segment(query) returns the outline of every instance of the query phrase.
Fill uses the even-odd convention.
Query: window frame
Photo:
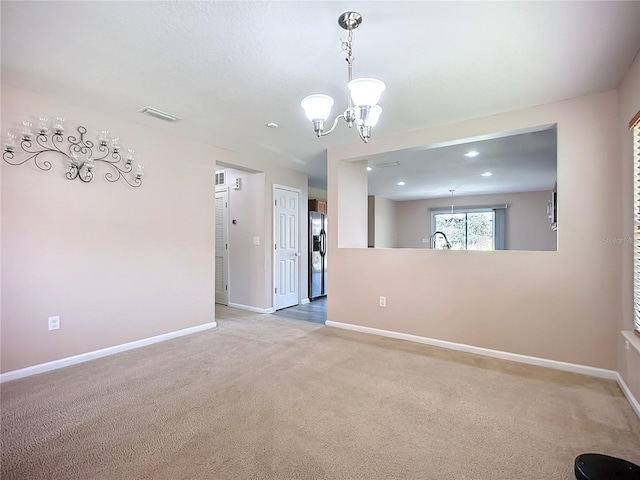
[[[640,335],[640,110],[629,123],[629,127],[632,131],[633,170],[633,313],[634,311],[633,326],[634,330],[639,337]]]
[[[498,206],[484,206],[454,207],[454,215],[473,213],[493,213],[492,226],[492,233],[493,237],[492,242],[492,249],[489,251],[504,250],[505,240],[505,234],[506,236],[504,225],[499,229],[497,226],[497,209],[506,209],[508,205],[502,205]],[[438,207],[436,208],[430,209],[430,238],[436,231],[436,215],[444,215],[451,214],[451,207]],[[432,248],[432,244],[430,240],[429,245],[430,250]],[[498,245],[502,245],[504,248],[497,248]],[[496,237],[501,234],[503,238],[498,238]],[[499,230],[503,230],[500,234]]]

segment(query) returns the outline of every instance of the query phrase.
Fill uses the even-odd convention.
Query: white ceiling
[[[309,173],[311,186],[324,187],[327,170],[323,153],[328,147],[358,141],[356,132],[341,124],[331,136],[316,138],[298,103],[309,93],[328,93],[336,99],[335,115],[345,109],[346,67],[339,41],[347,37],[336,21],[343,11],[355,10],[363,14],[363,23],[354,33],[354,77],[375,76],[388,85],[380,103],[385,110],[372,138],[473,118],[616,88],[640,48],[640,2],[416,2],[345,2],[339,1],[255,2],[233,1],[219,2],[92,2],[17,2],[1,1],[2,82],[144,124]],[[148,105],[184,118],[172,125],[136,112]],[[281,125],[277,130],[265,127],[267,121]],[[57,112],[30,112],[35,116]]]
[[[366,160],[371,169],[368,175],[369,194],[382,196],[394,200],[406,200],[449,197],[452,189],[455,196],[477,195],[552,190],[557,180],[557,130],[554,125],[534,131],[505,133],[482,139],[466,139],[444,146],[427,146],[368,156]],[[469,151],[479,152],[475,157],[464,156]],[[481,176],[489,171],[492,176]],[[401,180],[405,185],[396,185]],[[395,163],[399,165],[384,166]]]

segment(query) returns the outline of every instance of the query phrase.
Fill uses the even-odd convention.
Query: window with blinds
[[[640,111],[634,118],[630,124],[633,131],[634,178],[634,246],[634,328],[636,332],[640,332]]]

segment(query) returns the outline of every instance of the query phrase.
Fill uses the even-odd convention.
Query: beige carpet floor
[[[523,365],[391,339],[344,331],[306,322],[220,308],[219,328],[1,385],[1,479],[414,479],[573,480],[573,460],[579,453],[596,452],[619,456],[640,465],[640,422],[614,382]]]

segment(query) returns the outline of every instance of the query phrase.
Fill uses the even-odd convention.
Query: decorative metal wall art
[[[85,137],[87,130],[84,126],[77,126],[78,135],[72,135],[64,136],[64,119],[59,117],[53,122],[52,133],[49,132],[49,119],[42,117],[39,122],[36,135],[32,130],[32,122],[24,121],[19,145],[16,145],[17,136],[12,133],[7,134],[7,140],[4,145],[2,157],[4,161],[11,165],[21,165],[31,161],[41,170],[50,170],[52,165],[48,158],[58,156],[68,163],[69,169],[65,175],[68,180],[78,179],[86,184],[93,179],[96,163],[107,165],[109,169],[104,176],[107,181],[115,182],[121,179],[134,188],[142,185],[143,165],[137,165],[137,170],[133,173],[134,150],[128,149],[124,162],[122,156],[118,138],[109,136],[109,131],[103,130],[99,135],[97,146]]]

